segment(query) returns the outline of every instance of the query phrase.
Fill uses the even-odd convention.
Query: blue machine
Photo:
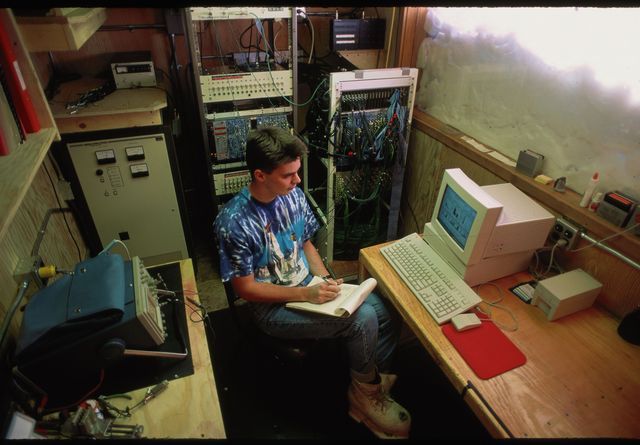
[[[120,255],[107,252],[77,264],[72,273],[62,277],[47,287],[35,293],[26,307],[16,347],[14,376],[31,390],[63,403],[76,400],[97,384],[105,369],[118,363],[124,355],[164,354],[156,350],[165,340],[165,325],[158,301],[155,283],[137,256],[126,262]]]

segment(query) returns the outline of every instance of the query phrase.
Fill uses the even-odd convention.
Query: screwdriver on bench
[[[128,410],[130,412],[142,405],[147,403],[151,400],[156,397],[167,388],[169,383],[168,380],[165,380],[148,389],[143,399]]]

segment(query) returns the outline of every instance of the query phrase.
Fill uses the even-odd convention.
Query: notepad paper
[[[347,318],[357,309],[377,285],[377,281],[373,278],[368,278],[358,285],[344,283],[340,285],[341,290],[338,296],[333,300],[321,304],[317,304],[308,302],[290,302],[286,303],[286,307],[296,309],[323,314],[336,317],[342,317]],[[307,286],[312,286],[323,282],[323,278],[315,276]]]

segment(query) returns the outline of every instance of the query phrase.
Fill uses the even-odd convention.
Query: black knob
[[[101,365],[108,366],[113,364],[117,362],[123,357],[126,347],[124,340],[117,338],[110,339],[101,346],[99,350],[99,360],[101,361]]]

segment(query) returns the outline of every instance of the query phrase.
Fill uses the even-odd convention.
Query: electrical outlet
[[[566,250],[571,250],[580,239],[583,228],[567,221],[562,218],[557,218],[555,223],[549,235],[550,242],[555,245],[558,240],[563,239],[567,241],[567,245],[560,247]]]

